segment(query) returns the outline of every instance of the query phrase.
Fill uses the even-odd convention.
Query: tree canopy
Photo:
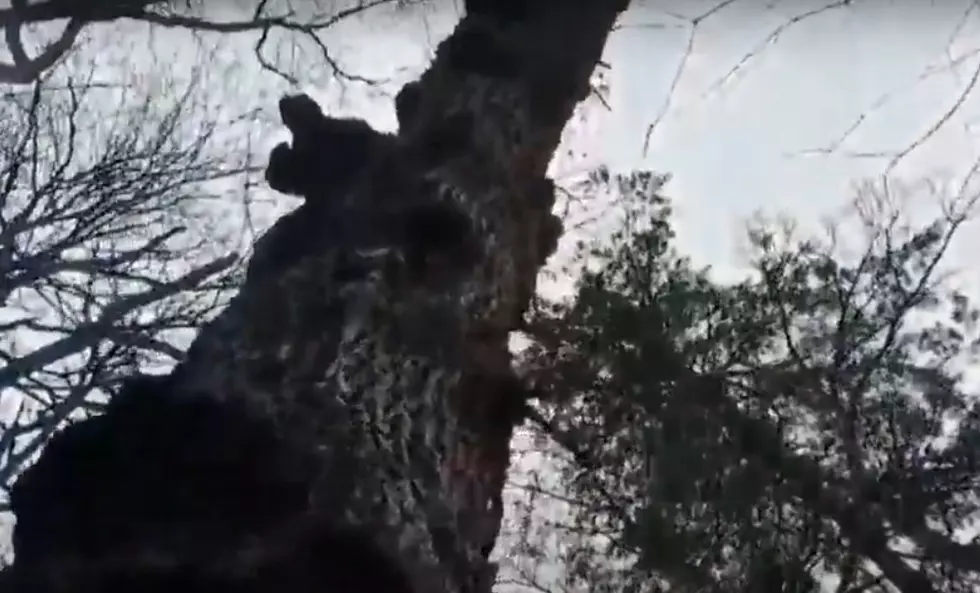
[[[970,591],[978,579],[977,544],[961,539],[977,512],[979,409],[966,373],[976,361],[980,312],[940,263],[953,237],[970,214],[976,198],[969,195],[945,196],[944,215],[924,223],[909,222],[889,185],[869,185],[855,203],[852,219],[821,234],[805,235],[795,225],[758,222],[749,231],[750,269],[744,281],[721,285],[675,250],[669,201],[658,191],[665,180],[645,172],[606,178],[632,206],[613,236],[584,248],[588,263],[573,298],[541,308],[533,326],[547,338],[528,351],[526,364],[543,370],[543,380],[559,387],[569,401],[555,412],[568,436],[587,448],[588,467],[571,466],[567,476],[574,501],[569,529],[603,536],[597,552],[575,552],[582,585],[608,577],[613,590],[669,586],[684,591],[815,591],[835,581],[839,590]],[[627,562],[617,575],[601,551]]]

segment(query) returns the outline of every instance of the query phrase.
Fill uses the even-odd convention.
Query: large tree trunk
[[[518,327],[549,245],[540,239],[553,230],[553,190],[544,175],[574,105],[588,94],[590,77],[612,25],[628,0],[548,0],[480,3],[473,0],[470,11],[500,14],[469,14],[439,47],[435,61],[418,82],[419,97],[410,121],[403,121],[394,155],[379,165],[373,181],[347,196],[349,203],[383,210],[411,198],[412,187],[425,185],[428,196],[455,201],[470,215],[481,255],[474,267],[418,278],[392,250],[367,255],[323,242],[319,252],[277,272],[250,279],[225,312],[202,331],[174,376],[176,391],[243,403],[250,413],[270,418],[309,488],[309,504],[323,516],[361,526],[406,565],[415,592],[488,591],[493,579],[486,557],[500,527],[499,499],[508,462],[516,387],[507,350],[509,332]],[[361,261],[364,275],[337,281],[339,262]],[[268,455],[268,475],[283,475],[283,455]],[[267,241],[303,241],[302,237],[272,231]],[[341,226],[358,229],[359,221],[345,220]],[[338,228],[337,221],[324,220],[323,228]],[[310,224],[306,232],[325,232]]]

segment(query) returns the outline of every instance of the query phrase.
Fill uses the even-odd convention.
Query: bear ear
[[[318,121],[324,118],[323,112],[319,106],[312,98],[305,94],[287,95],[281,98],[278,104],[281,118],[284,124],[295,136],[298,131],[301,135],[305,128],[316,125]]]

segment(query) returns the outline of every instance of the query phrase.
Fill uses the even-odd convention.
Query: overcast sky
[[[857,158],[851,154],[903,150],[931,127],[953,104],[978,65],[974,58],[916,85],[923,71],[977,51],[978,13],[974,10],[958,36],[953,38],[970,2],[922,2],[875,0],[855,3],[857,7],[829,11],[786,29],[774,43],[765,44],[769,35],[791,18],[827,2],[777,1],[769,10],[764,2],[741,2],[715,14],[701,24],[666,117],[652,137],[650,152],[643,158],[640,127],[655,120],[667,96],[678,61],[684,53],[690,29],[659,31],[630,26],[614,35],[608,50],[613,63],[613,114],[604,143],[609,160],[628,166],[638,164],[675,174],[668,191],[677,201],[685,245],[708,263],[732,263],[732,249],[741,237],[742,220],[757,209],[784,210],[810,221],[839,211],[854,194],[851,186],[861,178],[881,175],[891,158]],[[959,116],[894,169],[897,176],[913,181],[922,177],[963,175],[978,155],[975,134],[966,126],[977,113],[977,99],[968,98]],[[831,146],[863,114],[869,115],[861,127],[833,155],[815,154],[811,150]],[[627,22],[671,21],[650,8],[631,14]],[[725,85],[724,77],[744,56],[760,47],[765,48]],[[876,110],[871,107],[886,94],[894,98]],[[915,198],[929,203],[928,195]]]

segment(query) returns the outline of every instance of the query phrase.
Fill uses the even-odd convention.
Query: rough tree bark
[[[508,464],[514,400],[524,396],[514,379],[507,348],[509,332],[518,328],[534,288],[537,272],[551,246],[541,238],[553,232],[553,188],[544,175],[575,104],[589,93],[589,80],[616,18],[629,0],[545,0],[489,3],[473,1],[452,35],[440,44],[434,61],[417,83],[418,98],[411,121],[402,121],[394,156],[378,164],[371,182],[354,190],[345,201],[380,212],[411,200],[452,200],[470,215],[482,253],[476,267],[419,278],[411,274],[397,248],[360,252],[347,245],[324,246],[295,265],[248,281],[221,317],[203,329],[172,377],[174,391],[233,405],[271,422],[293,458],[268,455],[268,475],[284,474],[283,463],[294,465],[309,485],[308,504],[319,514],[360,526],[406,565],[414,592],[488,592],[494,571],[486,559],[500,526],[499,498]],[[339,266],[359,261],[363,276],[338,280]],[[186,542],[204,538],[189,523]],[[282,232],[269,241],[302,240]],[[357,233],[361,220],[342,221]]]

